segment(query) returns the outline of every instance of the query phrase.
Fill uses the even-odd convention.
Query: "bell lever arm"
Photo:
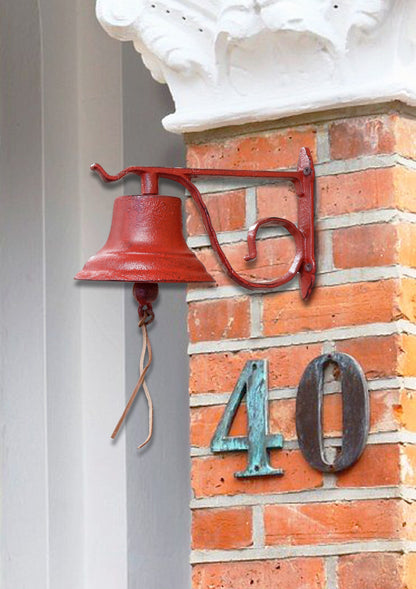
[[[118,175],[111,175],[106,172],[100,164],[95,163],[90,166],[90,170],[97,172],[98,174],[104,182],[108,183],[117,181],[123,178],[129,174],[133,174],[141,178],[142,193],[145,195],[158,195],[158,181],[160,168],[151,168],[131,166],[123,170]]]
[[[131,173],[140,177],[143,195],[158,194],[158,181],[160,177],[178,182],[188,190],[200,213],[211,244],[232,280],[247,289],[262,289],[275,288],[289,282],[299,272],[302,297],[306,299],[310,294],[314,283],[316,270],[314,251],[314,168],[311,154],[309,148],[301,148],[299,157],[297,171],[272,171],[181,168],[143,167],[130,166],[115,176],[109,174],[98,164],[92,164],[91,169],[97,172],[105,182],[117,181]],[[249,253],[245,258],[249,262],[256,258],[256,239],[259,228],[265,225],[276,225],[285,227],[295,240],[296,252],[290,268],[284,275],[275,280],[266,282],[256,282],[245,279],[234,270],[221,248],[207,208],[198,189],[191,179],[197,177],[221,177],[247,178],[285,179],[293,182],[298,198],[298,227],[287,220],[277,217],[272,217],[260,220],[249,229],[247,240]]]

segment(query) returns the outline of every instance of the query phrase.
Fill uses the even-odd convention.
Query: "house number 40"
[[[323,472],[336,472],[347,469],[357,461],[365,446],[369,429],[369,405],[367,384],[361,367],[350,355],[339,353],[318,356],[307,366],[299,385],[296,404],[296,428],[300,448],[305,458],[312,467]],[[270,449],[282,449],[284,437],[280,434],[269,434],[268,429],[268,408],[267,363],[263,360],[254,360],[247,362],[240,376],[212,440],[210,449],[214,452],[243,451],[248,452],[247,468],[241,472],[235,473],[235,477],[248,477],[274,475],[284,475],[283,470],[274,468],[270,465],[269,454]],[[343,426],[342,446],[334,461],[330,462],[325,455],[322,422],[324,371],[329,362],[337,365],[341,375]],[[238,407],[246,396],[248,429],[247,436],[229,436],[229,432]]]

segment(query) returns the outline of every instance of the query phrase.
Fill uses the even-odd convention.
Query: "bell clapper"
[[[152,303],[157,299],[159,288],[157,283],[136,282],[133,286],[133,295],[138,303],[138,312],[141,322],[144,318],[145,325],[149,325],[154,319],[154,314],[152,306]]]
[[[149,424],[148,435],[145,441],[138,446],[139,449],[146,445],[151,439],[153,431],[153,404],[151,396],[145,380],[146,373],[150,367],[152,360],[152,350],[147,331],[147,326],[154,321],[154,314],[152,304],[157,298],[158,294],[158,283],[135,282],[133,288],[133,295],[138,303],[139,325],[142,331],[143,339],[142,351],[140,361],[140,376],[124,411],[111,436],[112,439],[115,439],[141,387],[143,388],[147,400],[148,406]],[[144,363],[147,351],[148,359],[146,366]]]

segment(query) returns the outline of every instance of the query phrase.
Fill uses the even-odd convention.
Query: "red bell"
[[[207,272],[202,264],[186,245],[182,230],[182,213],[181,200],[176,197],[148,195],[119,196],[114,202],[113,217],[109,236],[105,245],[97,254],[89,259],[82,270],[75,277],[76,279],[106,281],[127,281],[134,282],[133,293],[139,305],[139,322],[143,335],[143,349],[140,365],[140,377],[123,413],[111,437],[115,438],[129,411],[139,390],[143,387],[149,406],[149,436],[139,448],[146,444],[151,438],[153,426],[153,407],[150,395],[145,381],[145,377],[152,360],[152,352],[146,326],[154,320],[152,305],[158,294],[158,282],[212,282],[213,278]],[[144,365],[146,351],[148,355],[148,363]]]
[[[181,201],[178,197],[162,196],[141,196],[132,195],[118,197],[114,203],[113,218],[109,237],[103,248],[88,260],[84,267],[75,277],[76,279],[93,280],[143,282],[149,283],[166,282],[212,282],[213,278],[208,273],[202,264],[186,245],[182,230],[182,220]]]

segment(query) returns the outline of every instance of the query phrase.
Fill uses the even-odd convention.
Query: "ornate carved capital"
[[[416,106],[416,1],[409,0],[240,0],[97,0],[97,17],[107,32],[119,40],[132,41],[156,80],[168,83],[176,105],[176,112],[162,120],[166,129],[176,132],[197,131],[227,125],[265,120],[331,108],[395,100]]]

